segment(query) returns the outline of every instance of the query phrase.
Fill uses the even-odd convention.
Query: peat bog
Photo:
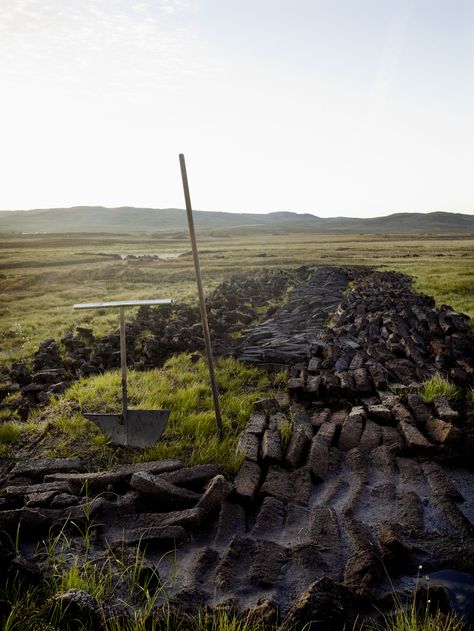
[[[470,615],[453,591],[435,584],[440,571],[472,577],[474,565],[474,503],[472,457],[474,434],[472,303],[473,240],[470,236],[292,235],[208,234],[200,240],[215,354],[222,358],[217,371],[227,436],[221,445],[216,439],[193,288],[192,263],[183,237],[53,236],[8,237],[2,244],[2,329],[0,551],[3,563],[1,612],[5,628],[27,628],[27,620],[51,629],[286,629],[399,628],[386,617],[396,610],[426,621],[425,628],[468,628],[450,614]],[[127,320],[131,397],[137,405],[170,407],[172,416],[162,441],[148,451],[114,448],[81,414],[94,408],[112,412],[119,407],[118,334],[108,314],[86,315],[72,312],[72,302],[165,296],[176,300],[172,307],[137,309]],[[140,255],[182,253],[167,260]],[[472,596],[468,582],[457,591]]]

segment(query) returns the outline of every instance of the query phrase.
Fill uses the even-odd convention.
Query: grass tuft
[[[283,451],[285,451],[289,443],[293,430],[293,423],[289,421],[282,423],[279,429],[280,439]]]
[[[444,614],[438,610],[434,613],[430,613],[427,606],[425,611],[421,612],[412,607],[407,609],[400,609],[395,615],[384,617],[383,623],[365,627],[365,631],[464,631],[465,627],[464,623],[452,611],[448,614]]]
[[[474,388],[470,388],[467,393],[467,401],[469,405],[474,405]]]
[[[425,402],[430,403],[437,397],[445,397],[448,399],[455,399],[459,397],[460,391],[458,387],[442,377],[441,375],[435,374],[434,376],[422,384],[420,392],[422,397]]]
[[[5,445],[13,443],[19,438],[20,432],[20,428],[17,423],[9,422],[5,422],[0,425],[0,445]]]

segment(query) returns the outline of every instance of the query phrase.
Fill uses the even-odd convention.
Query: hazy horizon
[[[193,211],[238,214],[270,214],[274,213],[287,212],[299,214],[309,214],[322,219],[332,218],[335,219],[341,218],[360,219],[385,217],[394,214],[409,214],[416,213],[427,214],[435,212],[444,212],[453,214],[474,215],[474,211],[419,211],[407,211],[382,213],[378,215],[365,216],[361,215],[330,215],[318,214],[314,212],[293,210],[287,211],[264,211],[260,212],[244,211],[210,210],[199,208],[194,208]],[[179,210],[185,212],[185,207],[179,207],[168,208],[160,207],[149,207],[127,206],[122,205],[118,206],[106,206],[93,204],[91,205],[77,205],[61,207],[41,208],[17,209],[0,209],[0,212],[26,212],[37,211],[60,210],[70,210],[78,208],[104,208],[110,210],[125,208],[155,210]]]
[[[81,206],[180,208],[184,205],[178,161],[180,151],[186,156],[193,206],[208,211],[263,213],[283,211],[309,213],[322,217],[375,217],[400,212],[458,212],[472,215],[474,202],[474,4],[469,0],[358,0],[264,0],[260,2],[221,0],[85,0],[69,5],[60,0],[3,0],[0,7],[0,65],[3,93],[0,105],[2,183],[0,201],[2,211]]]

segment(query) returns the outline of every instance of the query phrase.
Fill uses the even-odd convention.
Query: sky
[[[177,154],[185,153],[193,207],[203,210],[242,212],[296,211],[327,217],[340,215],[367,217],[407,211],[437,211],[474,212],[474,0],[0,0],[0,210],[92,205],[154,207],[185,207]]]

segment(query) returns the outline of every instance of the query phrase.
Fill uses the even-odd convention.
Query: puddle
[[[451,607],[469,623],[474,623],[474,575],[452,570],[442,570],[429,574],[430,582],[433,586],[442,586],[445,590],[449,598]]]
[[[140,259],[148,260],[152,259],[159,260],[164,260],[175,259],[181,256],[182,252],[167,252],[169,253],[153,254],[121,254],[119,255],[122,260],[142,260]]]
[[[429,582],[431,587],[438,586],[443,587],[448,597],[451,606],[458,616],[462,617],[467,623],[474,623],[474,574],[449,569],[445,569],[434,572],[428,574]],[[405,576],[400,578],[397,582],[396,589],[406,590],[412,592],[418,587],[427,587],[426,574],[420,574],[418,577],[414,576]]]
[[[180,257],[185,252],[180,252],[176,253],[163,253],[158,255],[160,260],[161,259],[163,260],[174,259]]]

